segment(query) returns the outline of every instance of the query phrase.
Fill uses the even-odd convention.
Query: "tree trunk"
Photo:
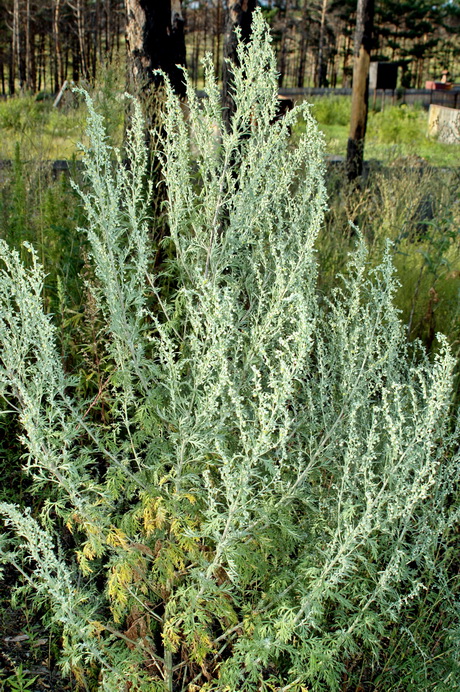
[[[93,34],[94,38],[93,42],[92,67],[92,75],[94,81],[96,79],[98,62],[102,64],[103,60],[102,40],[101,23],[100,4],[98,0],[95,5],[94,13]]]
[[[284,25],[282,32],[281,38],[281,42],[278,59],[278,71],[279,75],[278,82],[279,88],[283,88],[286,75],[287,44],[287,29]]]
[[[71,45],[72,67],[72,80],[77,83],[78,83],[80,75],[80,58],[78,44],[78,40],[76,36],[72,36]]]
[[[86,54],[85,27],[84,7],[83,6],[84,0],[77,0],[75,10],[77,25],[77,31],[79,51],[79,59],[82,75],[84,79],[89,79],[89,73]]]
[[[171,0],[171,35],[170,39],[171,47],[171,57],[168,74],[171,82],[176,93],[181,96],[185,96],[185,84],[183,71],[176,65],[181,65],[186,68],[186,56],[185,35],[184,30],[185,26],[185,22],[182,10],[182,5],[181,0]]]
[[[364,145],[367,122],[368,106],[368,79],[372,38],[374,11],[374,0],[358,0],[354,52],[354,58],[350,130],[348,142],[346,167],[349,181],[353,180],[362,175]]]
[[[308,14],[309,5],[308,0],[304,0],[302,11],[301,26],[301,32],[299,52],[299,59],[296,84],[298,88],[303,88],[305,79],[305,64],[307,56],[308,44],[308,34],[309,12]]]
[[[221,66],[220,58],[221,60],[221,54],[220,56],[221,48],[222,22],[221,20],[222,14],[222,7],[221,0],[218,0],[216,6],[215,27],[214,27],[216,39],[215,64],[215,69],[217,76],[220,72]]]
[[[19,86],[22,91],[23,83],[21,77],[20,62],[21,58],[20,39],[20,15],[19,0],[14,0],[13,9],[13,45],[12,54],[13,58],[12,63],[14,79],[17,67],[19,78]],[[13,87],[13,94],[14,92],[14,85]]]
[[[30,4],[30,0],[26,0],[25,35],[25,46],[26,54],[25,58],[26,78],[26,86],[27,90],[34,91],[34,85],[32,77],[32,56],[31,33],[31,23]]]
[[[349,81],[348,83],[349,78],[348,71],[348,65],[351,52],[350,49],[351,39],[347,34],[344,39],[343,59],[342,70],[342,87],[348,87]]]
[[[45,38],[45,34],[42,25],[41,29],[41,33],[39,35],[38,44],[38,91],[41,91],[43,84],[43,89],[46,89],[46,77],[45,50],[45,46],[46,42]]]
[[[105,0],[104,4],[105,18],[105,50],[111,61],[112,55],[113,44],[111,41],[111,17],[112,11],[110,5],[110,0]]]
[[[54,0],[53,15],[53,36],[55,60],[54,79],[54,90],[58,93],[62,85],[62,56],[60,40],[60,10],[61,0]]]
[[[186,61],[183,19],[180,0],[125,0],[127,20],[126,33],[128,56],[128,83],[129,91],[141,99],[148,127],[154,124],[155,92],[161,86],[162,78],[153,72],[159,68],[167,75],[175,92],[182,96],[185,92],[183,71],[176,65],[185,65]]]
[[[322,0],[321,14],[320,25],[320,31],[318,47],[317,77],[317,83],[318,87],[322,87],[325,81],[326,72],[327,68],[324,62],[324,43],[326,24],[326,17],[328,2],[328,0]]]
[[[250,39],[252,14],[256,6],[256,0],[227,0],[225,19],[224,50],[223,75],[223,114],[225,123],[229,128],[234,109],[234,102],[232,97],[233,83],[233,76],[232,65],[238,65],[237,48],[237,36],[235,31],[237,27],[240,27],[242,40],[246,42]]]
[[[193,33],[194,39],[192,51],[192,78],[194,87],[196,88],[198,83],[199,58],[200,54],[200,40],[201,36],[199,28],[197,29],[198,24],[197,21],[197,12],[198,11],[194,10],[194,31]]]

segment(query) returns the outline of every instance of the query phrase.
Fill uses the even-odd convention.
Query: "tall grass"
[[[73,92],[70,84],[58,108],[53,107],[54,96],[45,94],[36,96],[29,94],[19,95],[0,102],[0,159],[10,159],[14,157],[15,147],[19,144],[23,159],[30,161],[69,159],[79,155],[78,143],[85,140],[86,111],[79,95]],[[124,108],[122,99],[118,96],[123,93],[125,76],[122,63],[114,58],[111,64],[101,65],[97,72],[97,77],[91,91],[101,113],[105,119],[107,132],[115,146],[121,145],[123,133]]]
[[[377,262],[387,239],[392,241],[393,260],[397,268],[400,285],[396,295],[396,300],[409,339],[421,339],[429,349],[435,344],[435,334],[439,329],[445,333],[457,351],[460,344],[460,172],[455,170],[439,170],[421,164],[420,160],[403,158],[384,168],[373,169],[359,192],[347,186],[343,172],[339,169],[330,172],[329,180],[330,194],[330,206],[319,242],[320,263],[323,269],[321,279],[327,293],[354,242],[354,233],[349,224],[350,219],[359,225],[367,239],[373,261]]]

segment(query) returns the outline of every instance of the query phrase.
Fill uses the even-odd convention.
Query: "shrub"
[[[43,274],[32,248],[32,265],[26,269],[16,252],[1,244],[2,273],[0,283],[1,392],[20,411],[26,467],[38,492],[47,494],[40,514],[3,502],[0,509],[16,539],[4,534],[1,559],[18,567],[63,628],[63,666],[82,671],[96,665],[100,689],[242,691],[311,689],[333,691],[356,682],[365,656],[367,676],[382,670],[387,642],[403,629],[419,647],[413,615],[424,602],[427,588],[443,602],[444,633],[406,688],[423,690],[431,674],[447,685],[457,673],[458,624],[447,556],[458,517],[458,424],[451,414],[453,359],[444,340],[432,363],[419,351],[411,356],[393,302],[396,283],[388,251],[381,265],[366,278],[366,250],[362,239],[350,260],[349,279],[340,281],[329,301],[317,300],[315,242],[326,209],[321,140],[307,106],[298,106],[281,122],[272,124],[277,105],[276,65],[262,16],[256,12],[252,44],[239,47],[240,66],[235,70],[235,114],[230,132],[223,125],[218,89],[209,59],[205,67],[208,98],[200,105],[190,87],[187,112],[168,89],[162,159],[168,195],[167,208],[172,250],[166,276],[151,276],[152,245],[149,239],[147,161],[139,107],[126,143],[130,166],[114,165],[101,120],[88,97],[90,146],[84,152],[91,190],[81,192],[88,219],[87,235],[96,278],[92,291],[104,321],[110,370],[106,384],[112,399],[108,418],[99,422],[88,415],[94,402],[78,399],[75,380],[63,370],[56,346],[56,329],[42,307]],[[300,113],[308,128],[293,151],[289,144],[289,130]],[[63,523],[73,535],[63,547]],[[22,550],[32,569],[21,567]]]

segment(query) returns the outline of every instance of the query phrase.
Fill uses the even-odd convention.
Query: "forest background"
[[[0,0],[0,93],[4,95],[23,90],[34,92],[58,92],[65,79],[80,80],[95,80],[99,65],[112,60],[124,44],[125,24],[125,0]],[[276,52],[280,87],[331,86],[351,86],[356,1],[350,0],[266,0],[260,3],[270,24]],[[454,75],[458,71],[460,10],[459,1],[433,3],[428,0],[378,0],[376,6],[373,60],[390,60],[400,65],[400,86],[406,88],[423,88],[425,80],[440,76],[443,69]],[[188,67],[196,87],[202,79],[201,59],[207,51],[213,52],[216,74],[221,72],[225,14],[223,1],[182,0],[181,9],[185,22]]]

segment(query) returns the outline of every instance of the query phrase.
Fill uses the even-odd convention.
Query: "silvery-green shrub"
[[[78,400],[75,380],[62,367],[52,316],[45,315],[41,298],[44,276],[32,247],[29,267],[2,243],[0,290],[0,391],[20,417],[25,466],[43,503],[41,513],[3,503],[0,508],[7,528],[1,543],[2,559],[16,566],[63,630],[63,670],[99,667],[99,688],[113,692],[130,682],[133,690],[197,690],[237,692],[262,690],[337,691],[363,653],[375,661],[393,629],[410,630],[408,613],[427,595],[427,577],[453,611],[455,592],[440,555],[458,520],[459,425],[451,408],[453,359],[444,340],[434,361],[407,346],[393,301],[396,283],[388,251],[377,270],[367,271],[365,241],[359,240],[345,279],[339,277],[332,296],[318,296],[315,242],[326,205],[321,137],[306,105],[299,105],[282,120],[276,122],[277,76],[269,36],[261,16],[256,13],[252,43],[239,49],[241,67],[235,68],[235,113],[230,131],[223,126],[219,92],[209,60],[205,65],[207,98],[199,102],[189,84],[186,107],[168,90],[162,156],[171,251],[160,275],[151,275],[153,248],[149,232],[149,190],[142,118],[137,105],[127,141],[128,167],[108,144],[102,121],[88,97],[90,145],[84,150],[89,191],[80,191],[88,220],[87,235],[94,271],[93,293],[105,325],[104,339],[111,368],[106,384],[112,403],[107,420],[88,415],[94,402]],[[289,132],[300,113],[307,127],[297,146],[291,149]],[[446,651],[459,644],[454,616],[444,634]],[[64,524],[74,537],[64,547],[59,534]],[[442,684],[454,680],[447,668]]]

